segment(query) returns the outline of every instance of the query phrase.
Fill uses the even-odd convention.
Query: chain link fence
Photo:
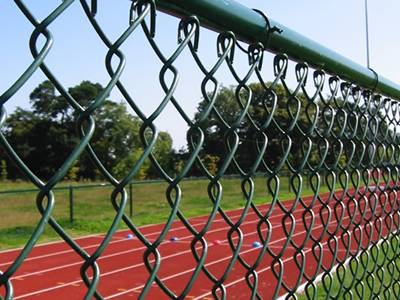
[[[103,254],[120,224],[124,223],[146,248],[142,260],[149,274],[137,297],[145,299],[151,288],[158,287],[168,299],[185,299],[200,276],[205,276],[213,285],[206,295],[219,299],[233,298],[234,293],[228,289],[230,272],[239,266],[246,270],[242,279],[246,284],[251,299],[269,298],[264,293],[269,288],[272,298],[296,299],[302,297],[309,299],[323,298],[400,299],[399,240],[399,105],[396,88],[380,89],[381,80],[375,72],[376,80],[349,78],[339,61],[337,68],[321,69],[316,61],[293,60],[293,48],[273,54],[271,75],[266,75],[265,69],[270,69],[265,60],[286,30],[272,26],[266,16],[255,11],[265,28],[262,41],[255,37],[248,44],[238,41],[243,37],[233,28],[213,28],[221,32],[216,41],[217,49],[207,45],[216,58],[212,66],[205,65],[197,49],[202,40],[199,32],[204,16],[196,16],[195,4],[146,0],[132,1],[127,29],[115,39],[111,40],[96,19],[97,1],[80,1],[88,20],[107,50],[105,60],[109,81],[99,95],[86,107],[81,106],[65,88],[62,81],[46,64],[46,58],[51,52],[53,40],[50,25],[65,13],[74,0],[64,0],[47,16],[38,21],[22,0],[14,0],[17,6],[34,28],[29,44],[33,59],[22,75],[0,97],[1,113],[0,128],[7,122],[5,106],[36,72],[43,72],[75,112],[79,141],[70,155],[49,180],[43,181],[29,167],[23,156],[16,153],[4,134],[0,132],[0,144],[23,173],[39,190],[36,196],[37,212],[41,217],[33,233],[11,265],[1,271],[0,279],[5,299],[14,299],[13,277],[37,243],[45,227],[51,227],[81,259],[81,277],[86,286],[85,299],[104,299],[98,289],[101,272],[97,261]],[[115,212],[114,220],[96,250],[89,254],[58,224],[52,213],[57,203],[52,190],[65,176],[84,151],[88,153],[100,173],[113,187],[110,206]],[[93,115],[113,90],[118,90],[141,121],[140,134],[142,152],[124,178],[115,178],[97,155],[90,143],[97,126]],[[164,94],[151,114],[144,113],[121,79],[126,58],[132,53],[124,53],[120,48],[126,41],[139,32],[143,33],[160,64],[159,79]],[[146,160],[150,160],[164,182],[168,184],[163,201],[170,206],[169,216],[155,239],[149,240],[129,215],[127,189]],[[154,122],[171,103],[186,123],[189,154],[179,174],[172,176],[166,172],[152,151],[157,142],[158,130]],[[192,235],[190,246],[192,258],[197,262],[189,279],[179,291],[172,288],[158,276],[163,257],[159,250],[173,224],[178,219]],[[195,226],[181,209],[182,191],[179,184],[195,166],[208,180],[207,190],[210,212],[202,226]],[[176,98],[179,71],[174,64],[184,52],[189,53],[203,77],[202,82],[192,83],[200,89],[204,100],[204,108],[194,120]],[[217,274],[205,264],[211,250],[207,233],[218,216],[229,229],[225,235],[230,247],[229,263]],[[174,15],[187,14],[179,21],[177,45],[171,55],[165,55],[155,38],[158,24],[157,6]],[[224,195],[221,182],[229,169],[240,175],[243,203],[239,217],[234,218],[220,205]],[[224,153],[216,172],[211,172],[204,163],[204,144],[212,132],[205,124],[211,120],[216,121],[223,134]],[[235,82],[236,111],[228,117],[218,110],[219,72],[223,67],[228,69]],[[243,255],[243,227],[250,212],[257,216],[256,229],[261,244],[253,260]],[[265,175],[265,197],[271,203],[266,207],[257,206],[253,200],[255,187],[253,179],[257,172]],[[289,173],[293,201],[281,201],[281,175]],[[244,75],[237,72],[234,61],[239,57],[246,57],[250,63]],[[238,152],[247,142],[252,145],[252,152],[244,165]],[[285,243],[277,248],[272,245],[277,231]],[[312,190],[312,197],[305,197],[303,191],[306,184]],[[295,263],[293,268],[284,268],[288,258]],[[320,193],[322,183],[326,184],[329,193]],[[288,273],[296,273],[296,280],[288,280]],[[281,214],[278,224],[271,219]],[[255,87],[262,96],[255,99]],[[294,79],[288,80],[290,72]]]

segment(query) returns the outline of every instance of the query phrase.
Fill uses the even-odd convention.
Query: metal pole
[[[335,52],[284,26],[269,18],[270,26],[280,28],[282,32],[268,32],[265,18],[259,13],[233,0],[203,0],[199,1],[191,0],[156,0],[156,4],[157,8],[167,13],[180,17],[186,17],[195,15],[199,18],[201,25],[218,32],[223,32],[230,31],[234,32],[238,39],[250,43],[262,42],[269,51],[277,53],[285,53],[293,60],[306,62],[311,66],[318,69],[322,69],[328,73],[337,75],[344,79],[368,89],[373,89],[378,92],[395,99],[400,99],[400,85],[397,84],[383,77],[379,76],[373,71]]]
[[[70,217],[70,223],[73,224],[74,220],[74,201],[73,188],[70,184],[69,189],[69,201]]]
[[[369,40],[369,31],[368,14],[368,0],[365,0],[365,16],[366,34],[366,45],[367,63],[367,67],[370,68],[370,57]]]

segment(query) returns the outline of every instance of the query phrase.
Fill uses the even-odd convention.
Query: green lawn
[[[74,189],[74,224],[69,223],[69,190],[55,190],[56,203],[53,215],[60,224],[74,237],[89,234],[106,232],[115,214],[110,201],[112,187],[99,187],[95,188]],[[14,194],[0,194],[0,249],[5,249],[22,246],[29,237],[38,221],[40,216],[36,207],[34,192]],[[133,185],[133,221],[137,226],[165,222],[170,212],[170,207],[166,199],[165,192],[167,187],[166,183],[144,183]],[[182,212],[188,217],[210,214],[212,204],[207,193],[208,180],[189,180],[181,183],[182,197],[180,207]],[[223,197],[221,203],[222,208],[228,210],[243,207],[244,202],[239,179],[226,179],[222,181],[223,191]],[[271,202],[271,196],[266,193],[266,180],[258,177],[254,179],[255,184],[254,203],[259,204],[265,204]],[[24,182],[7,182],[1,184],[0,191],[33,188],[31,184]],[[288,178],[281,178],[280,201],[292,199],[294,195],[288,191]],[[48,225],[39,242],[43,242],[58,239],[57,234]],[[303,195],[313,194],[310,189],[304,186]],[[322,187],[321,192],[326,192],[328,188]],[[68,187],[69,183],[63,183],[59,185]],[[125,228],[122,223],[120,228]],[[129,212],[128,206],[125,212]]]
[[[301,300],[310,299],[378,299],[379,296],[382,299],[399,299],[400,295],[400,270],[399,266],[400,248],[399,238],[392,234],[388,241],[383,242],[358,256],[356,260],[352,260],[345,268],[339,268],[332,272],[331,277],[326,276],[323,282],[318,283],[314,295],[311,286],[309,289],[309,298],[303,293],[297,297]]]

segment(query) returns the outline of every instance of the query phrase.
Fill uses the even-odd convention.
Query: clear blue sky
[[[366,65],[364,11],[364,0],[338,0],[332,1],[310,0],[238,0],[244,5],[262,10],[272,19],[324,45],[361,64]],[[109,80],[104,64],[106,49],[90,26],[81,8],[79,1],[75,1],[72,5],[50,28],[55,40],[53,47],[46,61],[48,65],[60,79],[66,88],[87,79],[104,84]],[[371,59],[371,66],[380,74],[400,84],[400,37],[398,33],[400,5],[399,0],[369,0]],[[2,40],[0,50],[0,94],[8,88],[32,61],[28,45],[29,38],[33,29],[12,0],[2,0],[0,4],[0,29]],[[135,99],[147,114],[151,112],[159,102],[163,94],[158,81],[159,63],[141,33],[135,33],[122,48],[127,57],[127,65],[122,79]],[[189,54],[186,51],[176,63],[181,73],[180,83],[176,92],[177,99],[192,117],[201,98],[200,85],[203,76],[195,67]],[[125,0],[99,1],[98,18],[113,41],[127,26],[129,1]],[[170,105],[157,122],[160,129],[169,131],[174,139],[175,148],[185,145],[185,124],[171,105]],[[159,14],[157,38],[164,52],[171,53],[176,47],[176,19]],[[12,112],[16,106],[29,107],[28,94],[45,78],[39,70],[20,91],[7,104],[7,111]],[[209,66],[216,60],[215,35],[204,29],[201,34],[200,55]],[[47,1],[27,0],[26,4],[38,18],[43,18],[62,1]],[[224,85],[234,84],[233,78],[224,71],[217,75]],[[246,67],[245,61],[238,60],[238,69],[244,72]],[[121,101],[122,97],[117,91],[110,96],[116,101]],[[266,69],[271,69],[271,65],[267,65]]]

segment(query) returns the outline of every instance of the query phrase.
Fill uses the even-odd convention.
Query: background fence
[[[133,291],[129,289],[105,295],[99,282],[103,270],[99,263],[121,224],[127,227],[142,249],[140,261],[145,275],[134,290],[139,298],[229,298],[363,298],[400,298],[399,187],[399,105],[400,87],[371,70],[358,65],[275,22],[259,11],[247,8],[234,1],[146,0],[132,1],[125,29],[113,40],[97,19],[98,2],[80,0],[82,9],[105,49],[105,66],[110,80],[89,103],[82,104],[64,87],[62,76],[57,76],[46,62],[52,48],[51,24],[66,14],[74,0],[64,0],[41,20],[37,20],[27,5],[17,0],[16,5],[33,27],[29,45],[33,58],[32,62],[15,82],[1,94],[0,144],[9,157],[38,189],[36,200],[38,220],[24,246],[10,263],[1,268],[0,282],[5,299],[18,297],[17,273],[47,227],[57,234],[79,258],[81,282],[85,287],[81,292],[84,299],[117,297]],[[60,95],[60,100],[73,112],[77,143],[50,179],[44,181],[9,141],[5,107],[33,75],[41,70]],[[85,155],[90,157],[96,169],[113,188],[109,195],[108,209],[113,216],[95,249],[89,252],[71,237],[68,227],[59,221],[55,212],[58,204],[55,187]],[[139,144],[132,151],[132,159],[126,162],[129,172],[117,177],[93,145],[101,116],[97,115],[114,89],[118,91],[140,121]],[[151,113],[144,113],[140,107],[149,99],[136,99],[128,90],[123,74],[126,59],[142,55],[122,49],[130,38],[142,33],[159,64],[158,80],[163,92]],[[128,206],[130,195],[135,208],[135,189],[130,186],[145,164],[150,164],[165,183],[164,194],[158,201],[168,207],[168,214],[151,238],[130,214]],[[165,111],[170,105],[187,126],[188,153],[177,175],[171,175],[155,150],[160,141],[156,122]],[[189,254],[190,269],[185,271],[185,280],[169,281],[163,247],[177,224],[185,229],[191,240],[183,246]],[[202,92],[199,109],[194,117],[189,114],[178,94],[180,69],[176,65],[183,56],[190,59],[203,80],[190,83]],[[195,222],[183,199],[194,190],[186,188],[183,181],[195,167],[205,178],[205,184],[197,186],[207,201],[198,200],[209,209],[201,224]],[[178,42],[170,52],[162,48],[163,37],[157,40],[160,28],[158,10],[178,17]],[[234,213],[224,207],[227,198],[230,203],[228,184],[224,179],[233,170],[240,175],[234,197],[241,200]],[[224,263],[209,260],[222,253],[211,246],[210,233],[219,223],[224,229]],[[216,50],[202,43],[201,26],[217,31]],[[209,170],[204,159],[208,148],[219,158],[218,169]],[[281,184],[286,172],[290,173],[291,200],[285,201]],[[235,83],[231,90],[220,88],[220,70],[229,74]],[[260,242],[249,255],[247,235],[255,234]],[[214,53],[214,61],[205,63],[200,50],[201,46]],[[248,60],[248,65],[244,72],[237,72],[237,60]],[[152,218],[152,207],[146,207],[147,217]],[[255,175],[262,172],[264,181],[257,181]],[[109,150],[125,146],[109,144]],[[173,268],[183,267],[178,258]],[[263,199],[256,198],[260,190],[264,195]],[[148,187],[148,196],[155,191]]]
[[[114,186],[109,183],[93,183],[85,184],[73,182],[69,185],[59,186],[53,188],[53,191],[68,191],[68,208],[69,220],[72,225],[74,218],[74,210],[75,204],[76,192],[80,190],[87,190],[106,189]],[[157,184],[164,183],[164,181],[160,179],[155,179],[149,180],[136,181],[129,183],[127,190],[127,200],[129,216],[133,218],[133,196],[134,198],[133,189],[133,185],[140,185],[145,186],[146,189],[151,189],[151,184]],[[38,188],[20,188],[18,189],[13,189],[0,191],[0,201],[11,201],[6,197],[9,195],[19,196],[23,199],[21,201],[25,202],[28,207],[31,204],[26,200],[30,198],[23,194],[34,194],[38,192]],[[189,177],[182,180],[183,181],[197,181],[206,180],[208,177]],[[224,179],[239,179],[242,178],[238,175],[227,175]],[[289,183],[290,179],[290,175],[287,175],[288,178],[286,187],[290,193],[291,187]],[[254,176],[263,177],[263,174],[257,174]],[[13,214],[18,214],[14,210]]]

